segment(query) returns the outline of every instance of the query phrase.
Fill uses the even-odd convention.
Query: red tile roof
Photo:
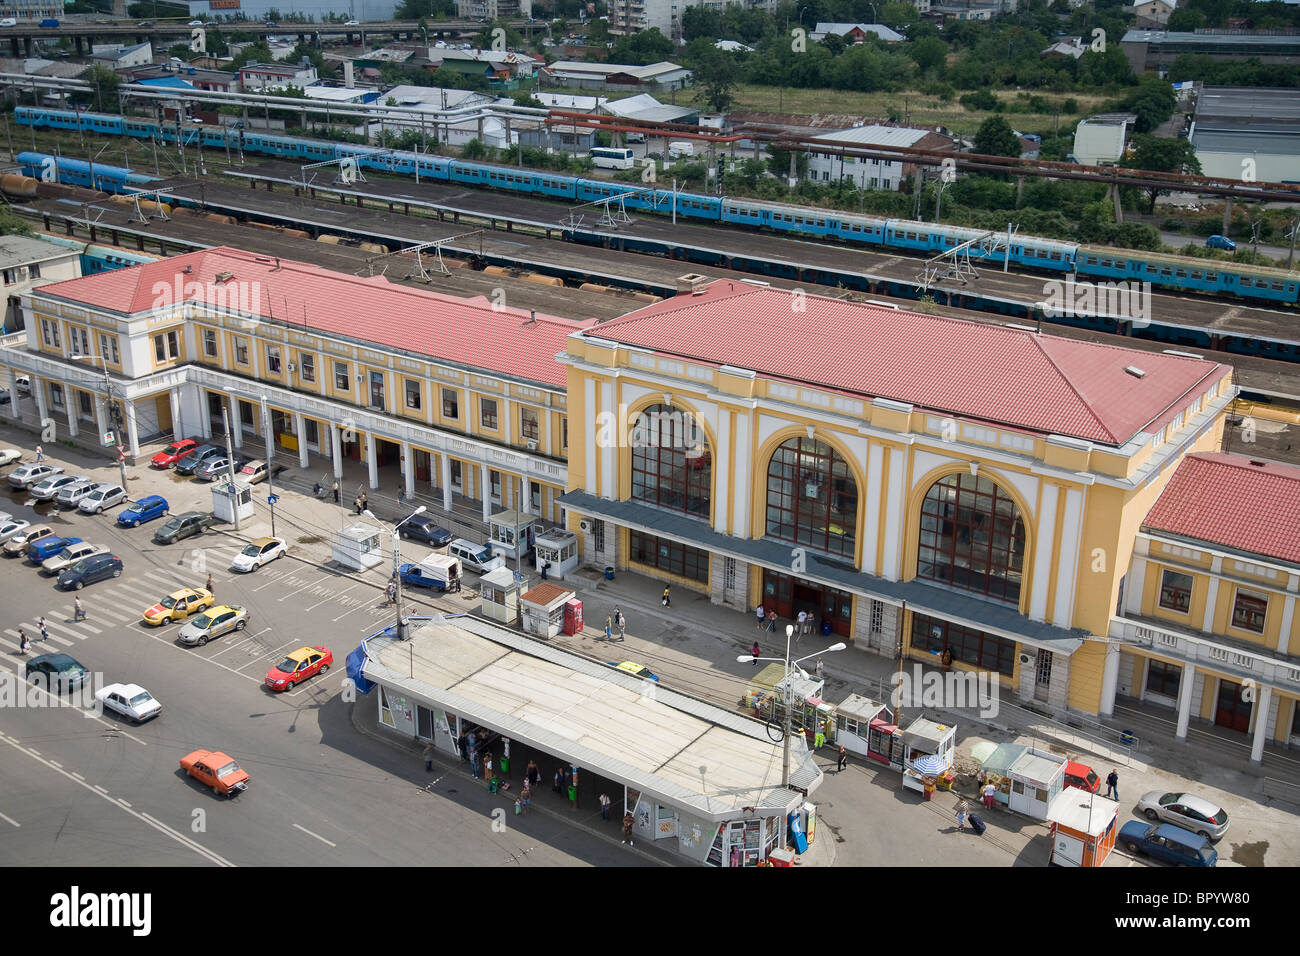
[[[43,286],[36,293],[128,316],[188,301],[237,309],[241,300],[251,313],[292,326],[455,363],[552,386],[566,386],[566,370],[554,357],[565,349],[565,338],[595,320],[575,321],[542,314],[531,324],[529,311],[497,308],[484,297],[464,298],[397,285],[382,277],[356,277],[306,264],[221,247]],[[217,275],[231,272],[231,279],[218,284]]]
[[[1144,527],[1300,565],[1300,466],[1258,462],[1243,456],[1218,453],[1186,455],[1143,522]]]
[[[1160,427],[1226,372],[1226,367],[1204,360],[1125,349],[1003,327],[856,303],[721,279],[696,293],[679,295],[588,330],[589,337],[617,341],[715,365],[733,365],[768,375],[870,398],[892,399],[930,410],[1045,433],[1065,435],[1111,445],[1122,445],[1141,432]],[[1130,364],[1146,372],[1141,379],[1124,371]]]

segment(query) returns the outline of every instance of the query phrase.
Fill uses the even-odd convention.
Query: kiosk
[[[564,626],[565,606],[575,596],[574,592],[556,584],[545,581],[519,597],[519,605],[522,616],[522,624],[524,632],[546,639],[560,634]]]
[[[251,488],[246,481],[236,478],[232,484],[228,476],[215,481],[211,488],[212,502],[212,514],[219,520],[233,523],[236,519],[236,511],[240,520],[252,517],[254,513]]]
[[[518,621],[520,612],[519,580],[513,571],[505,567],[499,567],[485,574],[480,579],[480,609],[484,616],[503,624],[512,625]]]
[[[921,717],[912,722],[902,733],[903,760],[903,784],[905,789],[912,789],[922,793],[926,792],[925,777],[934,775],[924,773],[915,767],[916,761],[924,757],[935,756],[942,760],[946,768],[952,768],[955,749],[955,726],[940,724],[927,718]]]
[[[567,574],[577,568],[579,561],[578,541],[576,533],[560,528],[553,528],[536,534],[535,543],[535,567],[539,573],[545,571],[546,577],[563,580]]]
[[[331,555],[334,561],[353,570],[363,570],[374,567],[381,563],[384,557],[380,544],[381,536],[388,536],[380,528],[365,524],[354,524],[331,534]]]
[[[1074,788],[1065,788],[1052,800],[1046,819],[1050,822],[1052,841],[1051,864],[1067,867],[1100,867],[1113,849],[1118,829],[1117,824],[1118,802]]]
[[[503,557],[507,563],[519,567],[533,549],[535,529],[534,524],[538,519],[533,515],[513,510],[508,510],[490,516],[488,520],[489,526],[489,537],[488,544],[493,553]]]
[[[835,722],[836,730],[833,742],[844,747],[847,752],[886,764],[891,762],[897,729],[892,723],[892,713],[885,704],[854,693],[835,707]]]
[[[1007,773],[1010,784],[1008,805],[1010,809],[1040,820],[1046,820],[1051,802],[1064,788],[1065,758],[1029,746],[1012,764]]]

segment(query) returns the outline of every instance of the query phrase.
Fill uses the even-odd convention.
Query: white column
[[[409,499],[414,497],[415,487],[415,472],[412,445],[404,440],[400,445],[402,461],[401,465],[404,481],[405,495]]]
[[[1147,568],[1147,557],[1135,555],[1131,564],[1126,583],[1125,604],[1125,611],[1130,614],[1140,614],[1145,584],[1145,576]]]
[[[173,387],[169,392],[169,396],[173,436],[177,438],[182,437],[185,433],[182,421],[182,407],[181,396],[179,387]]]
[[[520,501],[518,510],[525,514],[531,514],[531,483],[527,474],[520,477]]]
[[[109,417],[107,399],[101,400],[97,395],[95,402],[97,424],[99,433],[96,441],[97,447],[102,440],[102,436],[109,431]]]
[[[1211,571],[1208,581],[1208,591],[1202,627],[1203,632],[1214,634],[1214,622],[1217,606],[1217,601],[1222,580],[1219,576],[1222,569],[1222,558],[1217,556],[1212,560]]]
[[[77,393],[70,389],[66,391],[67,399],[65,402],[65,409],[70,437],[74,439],[79,435],[79,429],[77,418],[76,407],[78,403]]]
[[[1272,688],[1266,685],[1260,685],[1257,690],[1257,698],[1253,706],[1255,721],[1250,762],[1254,765],[1261,765],[1270,711]]]
[[[232,397],[230,401],[229,416],[233,449],[237,452],[242,450],[243,441],[241,412],[242,402]]]
[[[367,432],[365,440],[365,450],[368,468],[368,480],[370,489],[375,491],[378,487],[376,443],[372,432]]]
[[[489,469],[486,463],[480,464],[480,491],[482,506],[482,519],[485,523],[490,519],[491,511],[491,487],[489,477]]]
[[[20,400],[17,385],[17,373],[14,367],[10,366],[8,370],[8,390],[11,397],[10,406],[10,413],[12,418],[16,420],[20,418]]]
[[[1283,616],[1281,622],[1277,652],[1283,654],[1289,653],[1289,642],[1294,616],[1296,600],[1294,595],[1289,594],[1286,598],[1283,607]]]
[[[128,436],[128,452],[133,458],[138,457],[140,453],[136,413],[133,401],[124,400],[125,414]]]
[[[451,458],[443,452],[440,456],[440,481],[442,492],[444,512],[450,513],[452,509],[451,466]]]
[[[37,411],[37,420],[38,428],[43,430],[45,421],[48,416],[48,408],[46,404],[44,382],[38,380],[32,375],[32,393],[35,399]]]
[[[307,469],[309,466],[309,456],[305,434],[305,419],[301,412],[295,411],[294,416],[295,430],[298,442],[299,462],[300,469]]]
[[[1113,712],[1117,686],[1118,670],[1120,659],[1120,652],[1118,644],[1108,644],[1106,647],[1099,714],[1103,716],[1112,716]]]
[[[342,453],[341,432],[338,424],[330,423],[333,471],[334,478],[341,481],[342,477]]]
[[[1195,666],[1189,662],[1183,664],[1178,696],[1177,713],[1176,740],[1186,742],[1190,716],[1191,705],[1196,673]]]

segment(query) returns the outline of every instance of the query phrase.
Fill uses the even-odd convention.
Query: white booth
[[[519,605],[522,616],[522,625],[525,633],[548,639],[559,634],[564,626],[564,606],[575,596],[574,592],[563,587],[549,582],[544,582],[519,597]]]
[[[1067,760],[1063,757],[1030,747],[1015,760],[1006,773],[1010,783],[1008,808],[1040,820],[1046,820],[1052,801],[1064,789],[1064,773]]]
[[[353,570],[363,570],[377,566],[384,558],[381,543],[382,538],[389,536],[381,529],[371,525],[358,523],[341,529],[331,534],[331,555],[334,561]]]
[[[833,740],[834,744],[844,746],[846,752],[888,764],[893,750],[893,741],[897,728],[893,725],[890,710],[885,704],[858,694],[852,694],[835,707],[836,732]]]
[[[579,563],[578,539],[576,533],[560,528],[555,528],[536,533],[535,542],[535,570],[544,573],[547,578],[564,579],[568,573],[576,569]]]
[[[481,612],[487,617],[505,625],[514,625],[519,617],[520,607],[519,600],[520,583],[515,573],[509,568],[499,567],[483,575],[480,579]]]
[[[925,777],[933,778],[939,774],[929,774],[915,768],[916,761],[924,757],[934,756],[940,758],[945,770],[951,770],[955,752],[955,726],[941,724],[923,717],[912,722],[903,732],[903,784],[906,789],[913,789],[926,794],[933,791],[926,788]]]
[[[534,542],[536,516],[513,510],[499,512],[489,517],[489,537],[488,544],[494,554],[503,557],[507,564],[519,566],[533,548]]]
[[[240,520],[251,518],[254,513],[251,487],[246,481],[236,478],[232,484],[228,476],[214,482],[211,488],[212,502],[212,513],[218,520],[233,523],[237,512]]]

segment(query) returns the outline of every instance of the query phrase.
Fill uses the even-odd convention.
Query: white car
[[[75,507],[83,497],[95,488],[99,483],[95,480],[87,476],[77,476],[73,481],[63,486],[58,492],[55,500],[61,505]]]
[[[18,461],[22,456],[22,451],[14,448],[4,448],[0,450],[0,466],[7,465]]]
[[[136,684],[127,684],[115,683],[106,686],[95,692],[95,696],[105,709],[111,710],[138,723],[156,717],[161,713],[162,706],[148,691]]]
[[[353,19],[350,20],[346,21],[345,25],[350,26],[355,26],[359,25],[359,21]]]
[[[71,566],[81,559],[106,551],[106,547],[83,541],[68,546],[43,561],[41,565],[42,574],[55,574]]]
[[[204,21],[196,19],[189,21],[188,25],[192,27],[199,27],[204,26]]]
[[[256,540],[247,545],[234,559],[231,566],[232,570],[243,572],[251,572],[272,560],[284,555],[288,549],[285,540],[277,537],[265,537]]]
[[[16,18],[9,17],[0,19],[0,28],[5,27],[13,27],[17,25],[17,21]]]
[[[78,476],[64,475],[60,474],[47,477],[31,487],[30,493],[33,498],[46,501],[54,499],[62,488],[76,481]]]
[[[7,476],[10,486],[26,489],[50,476],[64,473],[61,467],[43,463],[33,463],[22,464]]]
[[[77,507],[81,511],[87,513],[100,514],[107,508],[117,505],[126,500],[126,492],[121,486],[110,483],[103,483],[98,485],[84,496],[79,502]]]
[[[0,524],[0,543],[6,542],[12,538],[23,533],[32,523],[22,519],[14,519],[10,517],[3,520]]]

